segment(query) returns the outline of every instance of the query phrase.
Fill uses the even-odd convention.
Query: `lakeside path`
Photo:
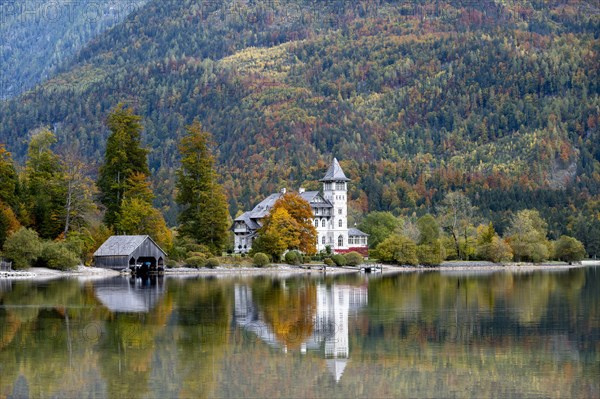
[[[556,271],[592,266],[600,266],[600,261],[587,261],[572,265],[558,262],[540,264],[520,263],[497,264],[489,262],[480,262],[476,261],[470,262],[452,261],[444,262],[439,266],[434,267],[414,266],[375,265],[385,274],[437,271],[444,273],[471,273],[476,272],[481,273],[501,271],[520,272],[526,272],[539,270]],[[292,266],[285,264],[275,264],[265,268],[243,267],[237,267],[226,265],[211,269],[175,268],[166,270],[164,275],[173,277],[214,276],[248,276],[271,275],[281,276],[306,274],[317,275],[323,273],[322,265],[312,265],[311,269],[306,266]],[[62,271],[43,268],[33,268],[23,271],[0,272],[0,279],[26,279],[45,280],[68,277],[77,277],[83,279],[99,279],[121,275],[119,271],[94,267],[80,266],[76,269],[71,271]],[[355,273],[360,272],[359,267],[327,267],[325,273],[331,275]]]

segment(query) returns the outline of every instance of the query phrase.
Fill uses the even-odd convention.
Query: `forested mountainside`
[[[53,127],[62,144],[78,146],[92,162],[102,158],[108,133],[103,121],[111,108],[121,101],[131,104],[142,117],[158,199],[168,219],[174,221],[174,168],[178,163],[177,141],[186,126],[197,117],[217,141],[219,166],[229,197],[231,213],[250,208],[260,197],[284,186],[314,188],[332,157],[336,156],[351,179],[351,208],[358,214],[374,210],[389,210],[397,214],[428,211],[450,190],[464,190],[474,203],[502,229],[505,213],[519,209],[538,206],[548,219],[553,236],[573,226],[567,218],[596,216],[600,191],[600,76],[600,7],[596,1],[311,1],[295,0],[262,2],[240,1],[161,0],[151,2],[83,48],[63,72],[29,92],[0,106],[0,136],[19,161],[24,158],[27,133],[43,124]]]
[[[0,2],[0,71],[0,99],[5,99],[20,94],[52,75],[92,38],[120,22],[131,13],[145,4],[149,0],[115,0],[107,1],[79,0],[21,0]]]

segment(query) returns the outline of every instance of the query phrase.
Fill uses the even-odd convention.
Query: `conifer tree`
[[[127,180],[137,172],[149,176],[149,170],[147,160],[147,150],[141,147],[140,135],[142,130],[141,117],[135,114],[131,108],[125,108],[124,104],[119,104],[107,118],[107,124],[111,132],[107,142],[104,163],[100,169],[98,184],[100,192],[100,201],[106,207],[105,222],[111,227],[115,227],[123,199],[123,195],[127,188]]]
[[[206,245],[213,253],[217,254],[224,249],[227,242],[229,225],[227,203],[223,187],[218,183],[218,176],[214,167],[215,160],[211,151],[212,141],[210,133],[203,130],[200,122],[196,120],[193,124],[186,128],[186,134],[180,141],[179,150],[181,154],[181,166],[177,172],[177,193],[176,202],[183,208],[178,216],[180,234],[193,239],[200,244]]]
[[[51,148],[57,141],[55,136],[48,128],[43,128],[34,134],[29,143],[26,166],[25,181],[25,200],[28,216],[28,224],[36,230],[41,238],[52,239],[57,237],[63,232],[64,226],[65,201],[66,195],[65,181],[63,168],[59,157]]]
[[[152,202],[154,196],[146,176],[141,173],[135,173],[127,179],[126,186],[127,188],[123,195],[123,199],[117,221],[116,226],[119,231],[128,234],[136,235],[140,234],[149,235],[165,250],[170,251],[172,244],[172,236],[171,232],[168,228],[162,214],[157,209],[153,207]]]
[[[6,150],[4,145],[0,143],[0,201],[3,202],[14,210],[16,210],[17,202],[18,177],[14,165],[11,153]]]

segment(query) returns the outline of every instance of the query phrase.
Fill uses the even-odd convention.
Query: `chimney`
[[[305,193],[305,188],[301,187],[299,189],[299,194],[301,194]]]
[[[287,191],[286,188],[282,188],[281,191],[281,193],[285,195]]]

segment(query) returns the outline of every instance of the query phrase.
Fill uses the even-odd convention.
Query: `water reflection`
[[[300,319],[293,316],[298,309],[287,301],[286,306],[277,308],[277,312],[291,316],[287,323],[279,318],[269,317],[268,306],[264,313],[253,300],[251,285],[236,284],[234,288],[235,305],[234,320],[237,325],[254,334],[260,339],[272,347],[281,349],[287,354],[289,347],[300,347],[300,351],[303,355],[308,351],[322,351],[324,356],[327,360],[327,367],[337,381],[341,378],[349,356],[349,336],[348,321],[350,312],[356,312],[368,304],[368,290],[366,285],[356,287],[345,285],[334,284],[329,286],[321,282],[308,281],[308,286],[297,287],[290,289],[285,283],[275,282],[273,289],[281,292],[284,297],[290,298],[299,297],[303,298],[310,297],[313,291],[316,295],[314,303],[316,307],[314,312],[306,306],[308,301],[304,301],[303,307],[299,309],[302,314]],[[305,326],[304,320],[310,318],[310,326]],[[271,292],[271,298],[278,297]],[[285,324],[284,329],[278,324]],[[307,330],[311,335],[306,334]]]
[[[165,291],[164,276],[124,277],[122,276],[109,279],[96,280],[93,284],[96,296],[103,305],[112,312],[147,312],[151,310],[161,298]]]
[[[42,282],[14,281],[2,285],[0,292],[0,397],[125,397],[129,398],[222,397],[469,397],[506,396],[531,397],[600,397],[600,269],[589,268],[557,273],[496,273],[485,275],[414,273],[368,279],[359,276],[327,278],[258,278],[133,280],[122,278],[99,281],[58,280]]]

